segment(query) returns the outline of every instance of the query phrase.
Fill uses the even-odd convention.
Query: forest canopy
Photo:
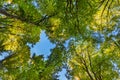
[[[59,74],[58,74],[63,68],[66,69],[66,75],[65,75],[68,80],[116,80],[120,79],[120,0],[0,0],[0,56],[4,58],[0,60],[0,79],[5,80],[58,80]],[[36,55],[36,53],[31,56],[31,52],[30,50],[35,44],[41,40],[40,35],[43,30],[46,34],[51,43],[55,44],[55,48],[51,49],[51,53],[46,60],[43,55]],[[68,47],[65,46],[66,42],[68,42]],[[28,46],[29,43],[33,46]]]

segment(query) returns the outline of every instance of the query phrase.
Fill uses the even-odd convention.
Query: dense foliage
[[[0,78],[3,80],[58,80],[58,72],[65,68],[67,72],[66,77],[70,80],[116,80],[120,79],[120,0],[0,0],[0,53],[3,58],[0,62]],[[40,33],[44,30],[50,41],[55,44],[55,48],[51,49],[51,53],[45,61],[44,55],[39,55],[39,56],[35,54],[31,56],[30,48],[32,48],[27,44],[32,44],[33,47],[40,39]],[[65,46],[66,42],[68,42],[68,46]]]

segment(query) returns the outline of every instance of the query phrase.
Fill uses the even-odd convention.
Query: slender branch
[[[27,19],[27,18],[22,17],[17,15],[13,15],[10,13],[9,13],[5,10],[1,8],[0,9],[0,14],[2,14],[8,17],[13,19],[17,19],[23,22],[30,23],[35,25],[40,26],[40,22],[41,23],[47,19],[50,19],[48,18],[52,17],[56,15],[56,13],[48,16],[47,15],[42,18],[39,20],[35,22]]]
[[[17,18],[18,20],[18,17],[10,14],[5,10],[1,8],[0,9],[0,13],[11,18]]]
[[[98,75],[99,80],[102,80],[101,69],[101,64],[97,65],[99,66],[99,72],[98,70],[99,77]]]
[[[78,13],[79,15],[78,11],[79,12],[78,4],[78,0],[76,0],[76,18],[75,27],[76,27],[79,34],[81,34],[79,26],[79,18]]]
[[[96,80],[98,80],[97,77],[96,73],[93,71],[92,63],[91,58],[91,57],[88,50],[87,50],[89,62],[90,68],[91,68],[91,72],[92,72]]]
[[[117,1],[119,5],[119,0],[117,0]]]
[[[103,5],[106,0],[102,0],[100,5],[99,5],[97,9],[98,9]]]
[[[84,69],[87,73],[90,79],[93,80],[94,80],[94,79],[90,73],[88,68],[86,62],[83,57],[82,57],[81,61],[85,68]]]
[[[107,0],[106,4],[105,5],[101,14],[101,18],[102,17],[104,12],[108,5],[109,1],[110,0]]]

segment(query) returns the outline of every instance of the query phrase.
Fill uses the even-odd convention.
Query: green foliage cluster
[[[115,80],[120,79],[120,73],[119,75],[120,67],[120,0],[0,0],[0,54],[4,56],[6,52],[8,54],[5,58],[0,61],[0,78],[4,80],[58,80],[58,72],[62,70],[63,67],[65,67],[67,71],[67,78],[71,80]],[[42,30],[44,30],[50,41],[56,45],[51,51],[51,53],[46,61],[42,55],[36,55],[30,56],[31,52],[30,53],[30,48],[27,44],[29,43],[35,45],[40,39],[40,34]],[[67,48],[64,44],[68,41],[68,45]]]

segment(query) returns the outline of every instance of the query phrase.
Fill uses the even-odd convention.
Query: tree
[[[19,79],[22,80],[26,79],[33,80],[33,79],[38,80],[57,80],[57,74],[63,67],[67,65],[68,76],[69,75],[71,79],[93,80],[108,80],[106,79],[112,80],[120,78],[119,74],[120,66],[119,58],[120,48],[120,26],[119,22],[120,16],[119,5],[120,0],[90,0],[92,1],[86,0],[61,0],[63,1],[55,0],[5,0],[1,0],[0,3],[0,55],[6,53],[9,55],[0,61],[0,77],[4,80],[10,79],[13,80]],[[53,49],[52,49],[50,54],[47,60],[44,60],[43,55],[34,55],[30,58],[30,47],[26,44],[30,43],[34,45],[40,40],[39,36],[42,30],[46,30],[45,31],[50,41],[57,46]],[[63,46],[67,40],[68,42],[69,40],[68,47]]]

